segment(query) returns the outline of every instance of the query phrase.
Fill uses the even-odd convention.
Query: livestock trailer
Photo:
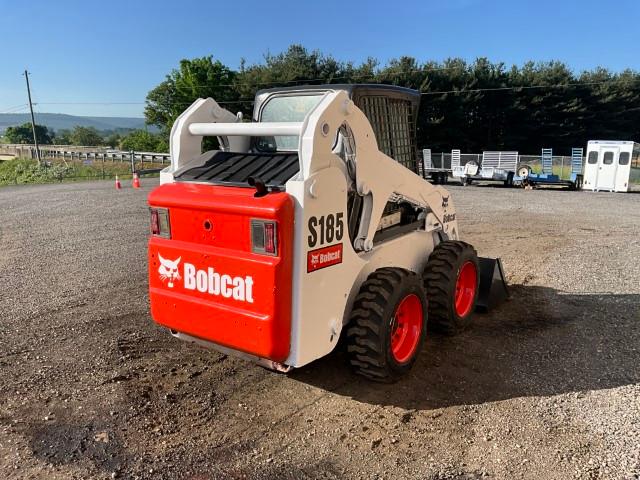
[[[589,190],[596,191],[627,192],[630,181],[640,173],[640,144],[632,141],[590,140],[587,147],[587,157],[584,169],[584,181],[583,188]]]

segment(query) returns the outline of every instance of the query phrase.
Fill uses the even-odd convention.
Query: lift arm
[[[458,230],[454,205],[447,190],[433,185],[391,158],[379,150],[374,132],[367,118],[361,110],[354,105],[345,92],[329,92],[308,115],[303,122],[303,133],[300,139],[301,160],[304,177],[308,178],[312,172],[328,167],[331,163],[344,161],[331,151],[336,142],[338,130],[346,125],[352,133],[354,142],[355,178],[357,192],[364,197],[364,211],[355,247],[369,251],[373,246],[373,239],[387,203],[391,198],[399,196],[428,211],[426,229],[443,231],[447,238],[458,239]]]

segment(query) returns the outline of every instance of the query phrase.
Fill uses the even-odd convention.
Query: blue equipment
[[[553,174],[553,153],[551,148],[543,148],[541,158],[542,168],[542,172],[538,174],[532,172],[530,167],[526,165],[520,166],[517,171],[517,175],[513,178],[514,183],[526,186],[551,185],[566,186],[571,190],[581,190],[583,182],[583,148],[573,148],[571,156],[571,170],[569,180],[562,179],[559,175]]]

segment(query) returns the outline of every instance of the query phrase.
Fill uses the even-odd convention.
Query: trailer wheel
[[[574,191],[578,191],[582,189],[582,176],[578,175],[575,181],[569,185],[569,190]]]
[[[529,176],[531,172],[531,168],[527,165],[523,165],[519,167],[517,171],[517,175],[522,178],[525,179]]]
[[[431,327],[435,330],[448,335],[455,335],[469,326],[474,311],[477,298],[480,275],[479,266],[476,250],[470,244],[460,241],[444,241],[436,246],[429,258],[423,275],[428,305],[428,313]]]
[[[381,268],[372,273],[362,285],[355,301],[346,333],[347,350],[350,363],[357,373],[375,381],[384,382],[394,382],[410,370],[421,350],[426,332],[427,314],[426,296],[421,278],[415,273],[399,268]]]

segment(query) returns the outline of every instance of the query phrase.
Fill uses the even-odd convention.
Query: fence
[[[131,162],[133,170],[144,170],[144,163],[165,165],[170,163],[170,155],[166,153],[121,151],[106,148],[86,146],[48,145],[40,147],[42,159],[50,159],[75,160],[89,162],[109,161],[116,162]],[[34,145],[0,145],[0,154],[6,154],[24,158],[37,158]],[[568,178],[571,170],[571,156],[552,156],[552,171],[564,178]],[[517,164],[530,166],[534,172],[540,172],[542,168],[542,160],[541,155],[519,155]],[[431,153],[433,168],[451,169],[451,153]],[[463,153],[460,157],[460,165],[462,166],[471,161],[481,164],[482,154],[475,154]],[[422,161],[420,161],[419,170],[422,171]],[[140,165],[139,169],[135,167],[137,161]],[[639,160],[634,158],[635,163]]]
[[[106,148],[96,147],[57,146],[47,145],[40,148],[43,165],[23,166],[18,165],[14,168],[6,170],[0,178],[0,185],[31,183],[47,183],[59,181],[70,181],[108,179],[112,179],[117,176],[122,179],[132,178],[134,172],[140,175],[157,174],[165,164],[170,164],[170,155],[166,153],[125,151],[114,150]],[[37,159],[36,148],[32,145],[16,145],[0,144],[0,155],[18,158]]]
[[[75,160],[89,162],[100,161],[123,162],[130,162],[134,167],[136,162],[140,162],[142,170],[145,163],[165,165],[170,163],[170,155],[167,153],[145,152],[123,151],[99,147],[46,145],[39,147],[42,159],[46,159],[53,160],[57,159],[66,160]],[[36,148],[32,145],[0,144],[0,154],[11,155],[21,158],[26,158],[37,159]]]

